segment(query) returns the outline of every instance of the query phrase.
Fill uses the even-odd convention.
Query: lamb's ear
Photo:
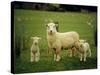
[[[39,40],[41,40],[41,37],[38,37]]]
[[[34,37],[30,37],[30,39],[34,39]]]

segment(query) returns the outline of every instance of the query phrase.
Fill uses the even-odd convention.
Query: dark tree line
[[[26,9],[37,10],[41,10],[54,11],[77,11],[75,12],[79,11],[77,12],[81,11],[85,11],[92,12],[90,11],[95,12],[97,11],[97,7],[95,6],[88,6],[76,5],[72,5],[62,4],[58,4],[44,3],[40,3],[26,2],[17,2],[19,1],[15,2],[17,1],[13,2],[15,10],[16,9]]]

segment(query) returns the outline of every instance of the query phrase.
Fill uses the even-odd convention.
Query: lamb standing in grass
[[[33,41],[33,43],[31,47],[31,57],[30,61],[33,62],[38,62],[40,58],[40,53],[38,43],[40,38],[41,39],[40,37],[31,37],[31,38]]]
[[[71,32],[67,32],[63,33],[57,32],[56,27],[57,24],[56,24],[52,22],[50,23],[48,23],[47,26],[47,37],[48,45],[50,49],[54,49],[54,61],[60,61],[61,57],[60,55],[62,47],[63,48],[67,48],[72,50],[73,52],[72,48],[75,47],[76,47],[75,44],[76,42],[78,45],[79,39],[79,34],[78,33],[73,31]]]
[[[87,40],[80,40],[80,46],[82,49],[83,50],[79,50],[80,56],[80,61],[84,61],[85,63],[87,55],[89,54],[89,57],[91,57],[91,50],[89,45],[90,44],[85,41]]]

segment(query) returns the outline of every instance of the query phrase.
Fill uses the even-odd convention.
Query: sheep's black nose
[[[50,30],[50,33],[52,33],[52,30]]]
[[[34,44],[37,45],[36,41]]]

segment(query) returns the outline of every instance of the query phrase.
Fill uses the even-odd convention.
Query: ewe
[[[38,62],[40,58],[40,54],[39,47],[38,42],[39,44],[39,39],[42,39],[39,37],[31,37],[31,38],[33,41],[33,43],[31,47],[31,57],[30,61],[33,62]]]
[[[79,34],[76,32],[75,31],[62,33],[58,32],[57,33],[56,26],[59,25],[52,22],[51,22],[47,24],[47,36],[48,46],[49,48],[54,50],[54,61],[60,61],[61,57],[60,55],[62,47],[63,48],[67,48],[72,50],[73,52],[74,50],[71,49],[74,47],[76,47],[76,45],[79,46],[78,44],[79,40]]]

